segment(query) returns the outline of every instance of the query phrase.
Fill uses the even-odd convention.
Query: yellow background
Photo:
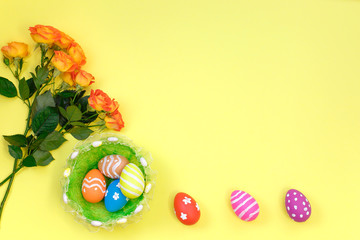
[[[84,68],[97,78],[93,88],[99,88],[118,100],[126,125],[122,132],[153,154],[154,161],[153,168],[159,173],[150,212],[144,215],[143,220],[124,229],[120,227],[111,232],[91,233],[62,210],[59,180],[65,160],[76,141],[70,136],[61,148],[53,153],[56,159],[50,166],[23,170],[17,176],[1,222],[0,239],[110,239],[346,239],[359,239],[360,190],[358,186],[360,179],[360,1],[350,0],[193,1],[92,1],[88,0],[38,1],[0,1],[0,46],[15,40],[33,44],[27,28],[36,24],[53,25],[73,37],[83,48],[89,61]],[[0,135],[20,133],[24,131],[26,108],[19,100],[0,97]],[[174,216],[172,208],[174,194],[182,190],[194,197],[201,207],[201,220],[194,226],[183,226]],[[292,187],[303,192],[311,202],[313,210],[311,218],[305,223],[295,223],[288,217],[284,207],[285,192]],[[237,189],[246,191],[255,197],[260,205],[260,216],[253,222],[242,222],[232,211],[229,201],[231,192]],[[5,177],[11,170],[13,162],[8,155],[6,142],[0,139],[0,177]],[[0,76],[12,77],[1,64]]]

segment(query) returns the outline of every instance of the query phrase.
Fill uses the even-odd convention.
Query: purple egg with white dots
[[[311,213],[311,207],[310,203],[304,194],[303,194],[299,191],[294,189],[290,189],[287,193],[285,199],[285,206],[288,214],[290,218],[297,222],[303,222],[307,220],[310,217]]]

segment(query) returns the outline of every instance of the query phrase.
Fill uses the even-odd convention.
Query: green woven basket
[[[155,181],[155,176],[154,172],[150,167],[152,160],[151,155],[135,145],[126,137],[122,135],[117,135],[104,133],[94,135],[76,145],[73,151],[68,158],[61,181],[63,192],[63,204],[66,211],[72,212],[78,221],[88,227],[90,231],[95,231],[101,228],[111,230],[117,225],[126,226],[131,223],[139,221],[143,213],[149,209],[148,201],[151,200]],[[116,212],[108,212],[105,207],[104,201],[97,203],[89,203],[83,197],[81,192],[82,182],[86,174],[92,169],[96,169],[100,160],[104,157],[113,154],[117,154],[126,157],[130,163],[136,164],[141,170],[145,177],[145,189],[143,194],[138,198],[129,200],[127,204],[120,210]],[[107,187],[112,180],[106,177]]]

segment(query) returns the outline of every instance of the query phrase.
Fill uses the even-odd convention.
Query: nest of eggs
[[[151,155],[135,145],[126,137],[121,135],[101,134],[90,137],[84,141],[77,144],[67,160],[63,176],[61,181],[63,192],[63,203],[65,210],[72,213],[80,223],[84,224],[92,231],[96,231],[100,228],[104,228],[111,231],[115,225],[127,226],[128,224],[139,221],[143,213],[150,209],[148,204],[152,197],[154,182],[155,184],[155,173],[150,167],[152,160]],[[104,200],[94,203],[87,201],[82,192],[84,179],[91,170],[98,169],[99,161],[108,155],[119,155],[125,158],[129,161],[129,165],[136,166],[141,172],[144,177],[144,190],[137,198],[126,198],[126,204],[119,210],[112,212],[105,207]],[[105,182],[107,189],[113,181],[119,181],[104,176]]]

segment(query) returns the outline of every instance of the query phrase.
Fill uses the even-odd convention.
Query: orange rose
[[[114,100],[116,99],[112,99],[108,105],[104,106],[103,106],[105,111],[112,113],[113,112],[117,111],[117,110],[119,106],[118,102],[116,101]]]
[[[69,45],[68,52],[69,54],[79,66],[83,66],[86,62],[86,58],[83,50],[79,44],[75,42],[74,42]]]
[[[105,110],[103,108],[103,105],[105,105],[111,100],[108,96],[107,94],[102,91],[98,89],[96,90],[91,90],[90,96],[88,100],[90,106],[96,110],[99,111]]]
[[[35,42],[42,43],[51,44],[59,40],[61,37],[60,31],[53,27],[49,26],[39,25],[34,26],[36,27],[30,27],[29,29],[31,33],[30,34],[32,38]]]
[[[29,54],[28,49],[28,45],[24,43],[16,42],[10,42],[12,43],[8,43],[8,45],[1,48],[1,50],[5,57],[9,58],[13,58],[17,57],[22,58],[26,57]]]
[[[72,73],[68,72],[64,72],[60,74],[60,76],[64,82],[65,82],[71,86],[75,86],[76,83],[74,79],[74,75],[72,71]]]
[[[75,82],[79,85],[83,87],[86,87],[94,83],[94,77],[89,73],[83,70],[79,70],[75,75]]]
[[[116,131],[120,131],[124,126],[124,122],[122,118],[122,116],[119,111],[116,110],[116,111],[108,115],[104,118],[106,127],[110,129],[112,129]]]
[[[97,89],[96,91],[92,90],[91,91],[90,96],[88,100],[90,106],[94,108],[95,110],[100,111],[105,111],[110,113],[115,111],[117,110],[119,106],[117,102],[113,99],[111,100],[109,96],[101,90]]]
[[[60,35],[60,39],[55,42],[55,46],[56,45],[63,49],[67,49],[71,43],[75,42],[74,41],[71,37],[64,33],[60,31],[59,30]]]
[[[51,61],[53,64],[59,71],[64,72],[70,72],[74,71],[77,67],[77,65],[72,58],[72,57],[61,51],[54,51],[55,54]]]

